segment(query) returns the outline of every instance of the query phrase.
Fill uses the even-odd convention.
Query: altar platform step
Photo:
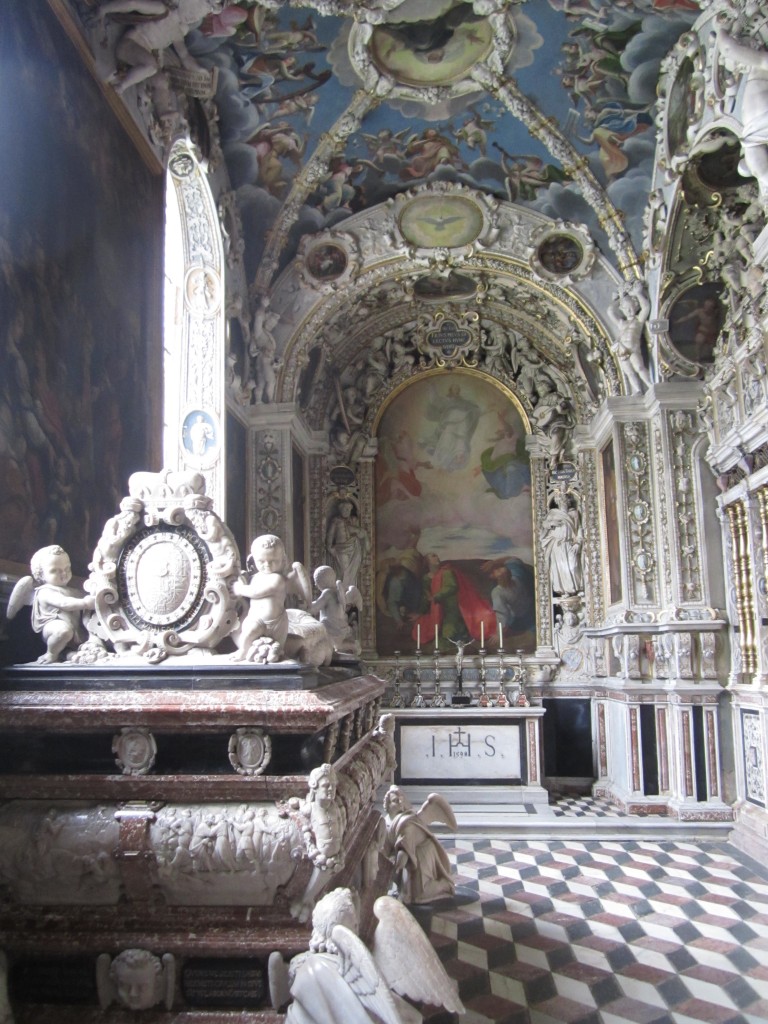
[[[733,828],[733,821],[681,821],[671,817],[627,814],[602,798],[587,796],[555,798],[552,803],[507,803],[450,801],[458,824],[457,835],[475,835],[487,838],[517,838],[529,840],[578,839],[625,840],[633,839],[705,839],[725,841]],[[426,791],[410,787],[403,787],[416,808],[426,796]],[[435,826],[434,831],[442,837],[453,833],[441,826]]]

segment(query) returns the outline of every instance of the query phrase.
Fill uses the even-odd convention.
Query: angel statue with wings
[[[311,611],[317,614],[320,621],[325,627],[336,652],[358,656],[360,652],[360,645],[350,620],[353,616],[358,619],[362,608],[362,596],[356,586],[345,587],[342,581],[336,578],[336,573],[332,567],[325,565],[314,570],[313,579],[321,594],[311,603]]]
[[[408,999],[443,1008],[450,1013],[465,1013],[455,982],[450,978],[424,932],[409,910],[393,897],[383,896],[377,899],[373,908],[377,922],[369,949],[359,937],[358,910],[351,891],[342,887],[329,893],[315,905],[312,920],[313,928],[309,951],[298,955],[286,964],[279,952],[272,953],[269,960],[270,995],[275,1010],[287,1005],[286,1024],[408,1024],[422,1024],[422,1014]]]
[[[236,661],[279,662],[283,657],[285,644],[289,631],[289,619],[286,609],[286,598],[291,594],[297,595],[306,607],[312,601],[311,585],[306,568],[299,561],[289,565],[283,542],[276,535],[266,534],[256,538],[251,545],[251,557],[256,570],[250,578],[235,580],[232,588],[236,595],[249,599],[249,609],[242,622],[237,643],[238,650],[232,657]]]
[[[12,620],[23,605],[32,605],[31,624],[35,632],[40,632],[48,650],[37,659],[39,664],[55,663],[67,647],[74,647],[85,640],[82,624],[82,612],[94,609],[95,601],[92,595],[80,596],[76,590],[68,586],[72,576],[70,558],[60,545],[50,545],[36,551],[30,562],[31,576],[25,576],[17,582],[10,596],[6,618]]]
[[[401,902],[408,904],[424,903],[454,895],[455,885],[451,872],[449,859],[440,843],[430,830],[430,824],[441,823],[456,831],[457,823],[450,804],[439,794],[430,794],[418,810],[414,810],[408,799],[399,787],[392,785],[384,797],[386,834],[385,854],[394,860],[396,884]]]

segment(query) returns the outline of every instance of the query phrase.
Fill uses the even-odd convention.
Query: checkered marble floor
[[[462,1019],[436,1012],[424,1017],[428,1024],[583,1024],[755,1024],[768,1022],[768,871],[726,843],[703,840],[582,840],[528,841],[451,836],[441,839],[455,868],[456,899],[413,909],[459,988],[468,1013]]]

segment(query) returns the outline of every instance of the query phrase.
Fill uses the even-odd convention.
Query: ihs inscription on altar
[[[403,781],[474,781],[509,782],[521,779],[521,728],[519,723],[509,724],[480,721],[429,725],[425,724],[413,725],[404,722],[400,724],[400,776]]]

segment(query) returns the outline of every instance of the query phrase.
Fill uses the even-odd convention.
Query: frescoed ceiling
[[[262,290],[295,253],[302,235],[334,227],[348,217],[416,185],[437,180],[458,182],[565,221],[585,223],[603,254],[618,265],[640,249],[642,218],[650,186],[655,142],[656,86],[661,60],[699,13],[692,0],[531,0],[525,4],[495,0],[370,0],[358,3],[333,0],[288,4],[271,1],[258,6],[236,4],[209,16],[187,36],[187,47],[201,64],[218,70],[216,97],[222,146],[243,219],[248,277]]]
[[[609,314],[619,287],[630,287],[645,275],[646,213],[654,179],[658,134],[657,85],[671,51],[701,13],[694,0],[237,0],[49,0],[76,5],[99,75],[132,113],[144,116],[148,135],[162,156],[183,123],[209,164],[222,195],[218,212],[236,207],[239,216],[221,221],[242,267],[241,313],[230,314],[229,357],[239,405],[296,401],[315,430],[326,422],[337,382],[372,351],[387,351],[437,312],[456,317],[472,308],[489,338],[499,325],[522,332],[535,358],[578,381],[573,394],[594,400],[625,387],[609,335],[623,315]],[[132,33],[157,44],[163,72],[138,81],[133,52],[124,45]],[[162,32],[176,17],[184,26],[181,49]],[[182,122],[173,96],[184,97]]]

